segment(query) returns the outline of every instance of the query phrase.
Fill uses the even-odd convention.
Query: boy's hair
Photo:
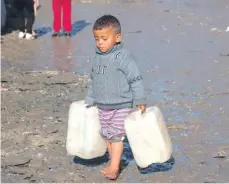
[[[98,18],[95,22],[93,26],[93,30],[100,30],[104,28],[112,27],[115,30],[116,34],[120,34],[121,32],[121,26],[119,20],[115,17],[111,15],[103,15],[102,17]]]

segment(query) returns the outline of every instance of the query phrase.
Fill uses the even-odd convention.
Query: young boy
[[[61,22],[62,8],[63,10],[63,27],[65,31],[64,35],[68,37],[70,37],[72,28],[71,19],[71,0],[52,0],[52,6],[54,18],[53,23],[54,34],[53,32],[52,37],[56,37],[61,35],[60,34],[59,32],[61,28]]]
[[[144,90],[142,80],[143,79],[139,72],[138,68],[132,55],[130,52],[123,48],[123,44],[121,41],[121,27],[119,21],[113,16],[109,15],[105,15],[96,20],[93,27],[93,32],[97,48],[95,56],[92,65],[91,80],[89,80],[88,91],[85,101],[86,106],[89,107],[95,105],[98,107],[101,127],[101,135],[106,141],[110,158],[111,160],[108,166],[101,170],[105,177],[112,179],[117,179],[120,168],[120,163],[123,151],[123,141],[125,137],[124,122],[125,119],[130,112],[132,107],[136,105],[138,109],[144,112],[146,108],[144,94]]]

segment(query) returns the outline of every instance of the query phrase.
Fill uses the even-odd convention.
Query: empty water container
[[[69,155],[74,155],[84,159],[90,159],[102,156],[104,155],[107,149],[105,141],[102,138],[99,132],[100,132],[100,125],[98,113],[98,109],[96,107],[86,108],[84,102],[85,101],[76,101],[78,102],[73,102],[70,107],[69,114],[68,124],[67,137],[66,148]]]
[[[130,114],[125,121],[125,128],[128,140],[138,167],[144,168],[148,167],[151,163],[161,163],[165,162],[170,159],[172,152],[172,144],[166,126],[163,116],[159,108],[155,106],[147,108],[145,113],[141,114],[141,111],[136,111]]]

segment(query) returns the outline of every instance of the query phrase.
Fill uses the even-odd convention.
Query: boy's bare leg
[[[112,179],[116,179],[118,177],[118,173],[120,168],[120,164],[123,151],[123,141],[118,142],[112,143],[111,144],[111,161],[110,165],[106,168],[105,168],[101,171],[107,178]]]
[[[112,150],[111,143],[107,140],[106,139],[106,143],[108,150],[110,160],[111,160],[112,154]]]
[[[110,160],[109,159],[108,164],[106,168],[109,167],[110,166],[110,162],[112,156],[112,152],[111,143],[107,140],[106,139],[106,143],[108,150]],[[104,167],[101,171],[104,175],[104,170],[105,168]]]

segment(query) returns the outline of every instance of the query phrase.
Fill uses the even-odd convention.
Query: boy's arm
[[[139,71],[138,67],[133,57],[129,56],[127,56],[127,64],[124,69],[124,73],[125,73],[127,79],[132,91],[134,100],[134,105],[138,106],[146,104],[145,96],[144,93],[143,78]]]
[[[94,105],[94,100],[92,86],[92,81],[93,79],[92,74],[91,72],[90,77],[88,81],[88,89],[85,99],[85,104],[90,105],[88,106]]]

